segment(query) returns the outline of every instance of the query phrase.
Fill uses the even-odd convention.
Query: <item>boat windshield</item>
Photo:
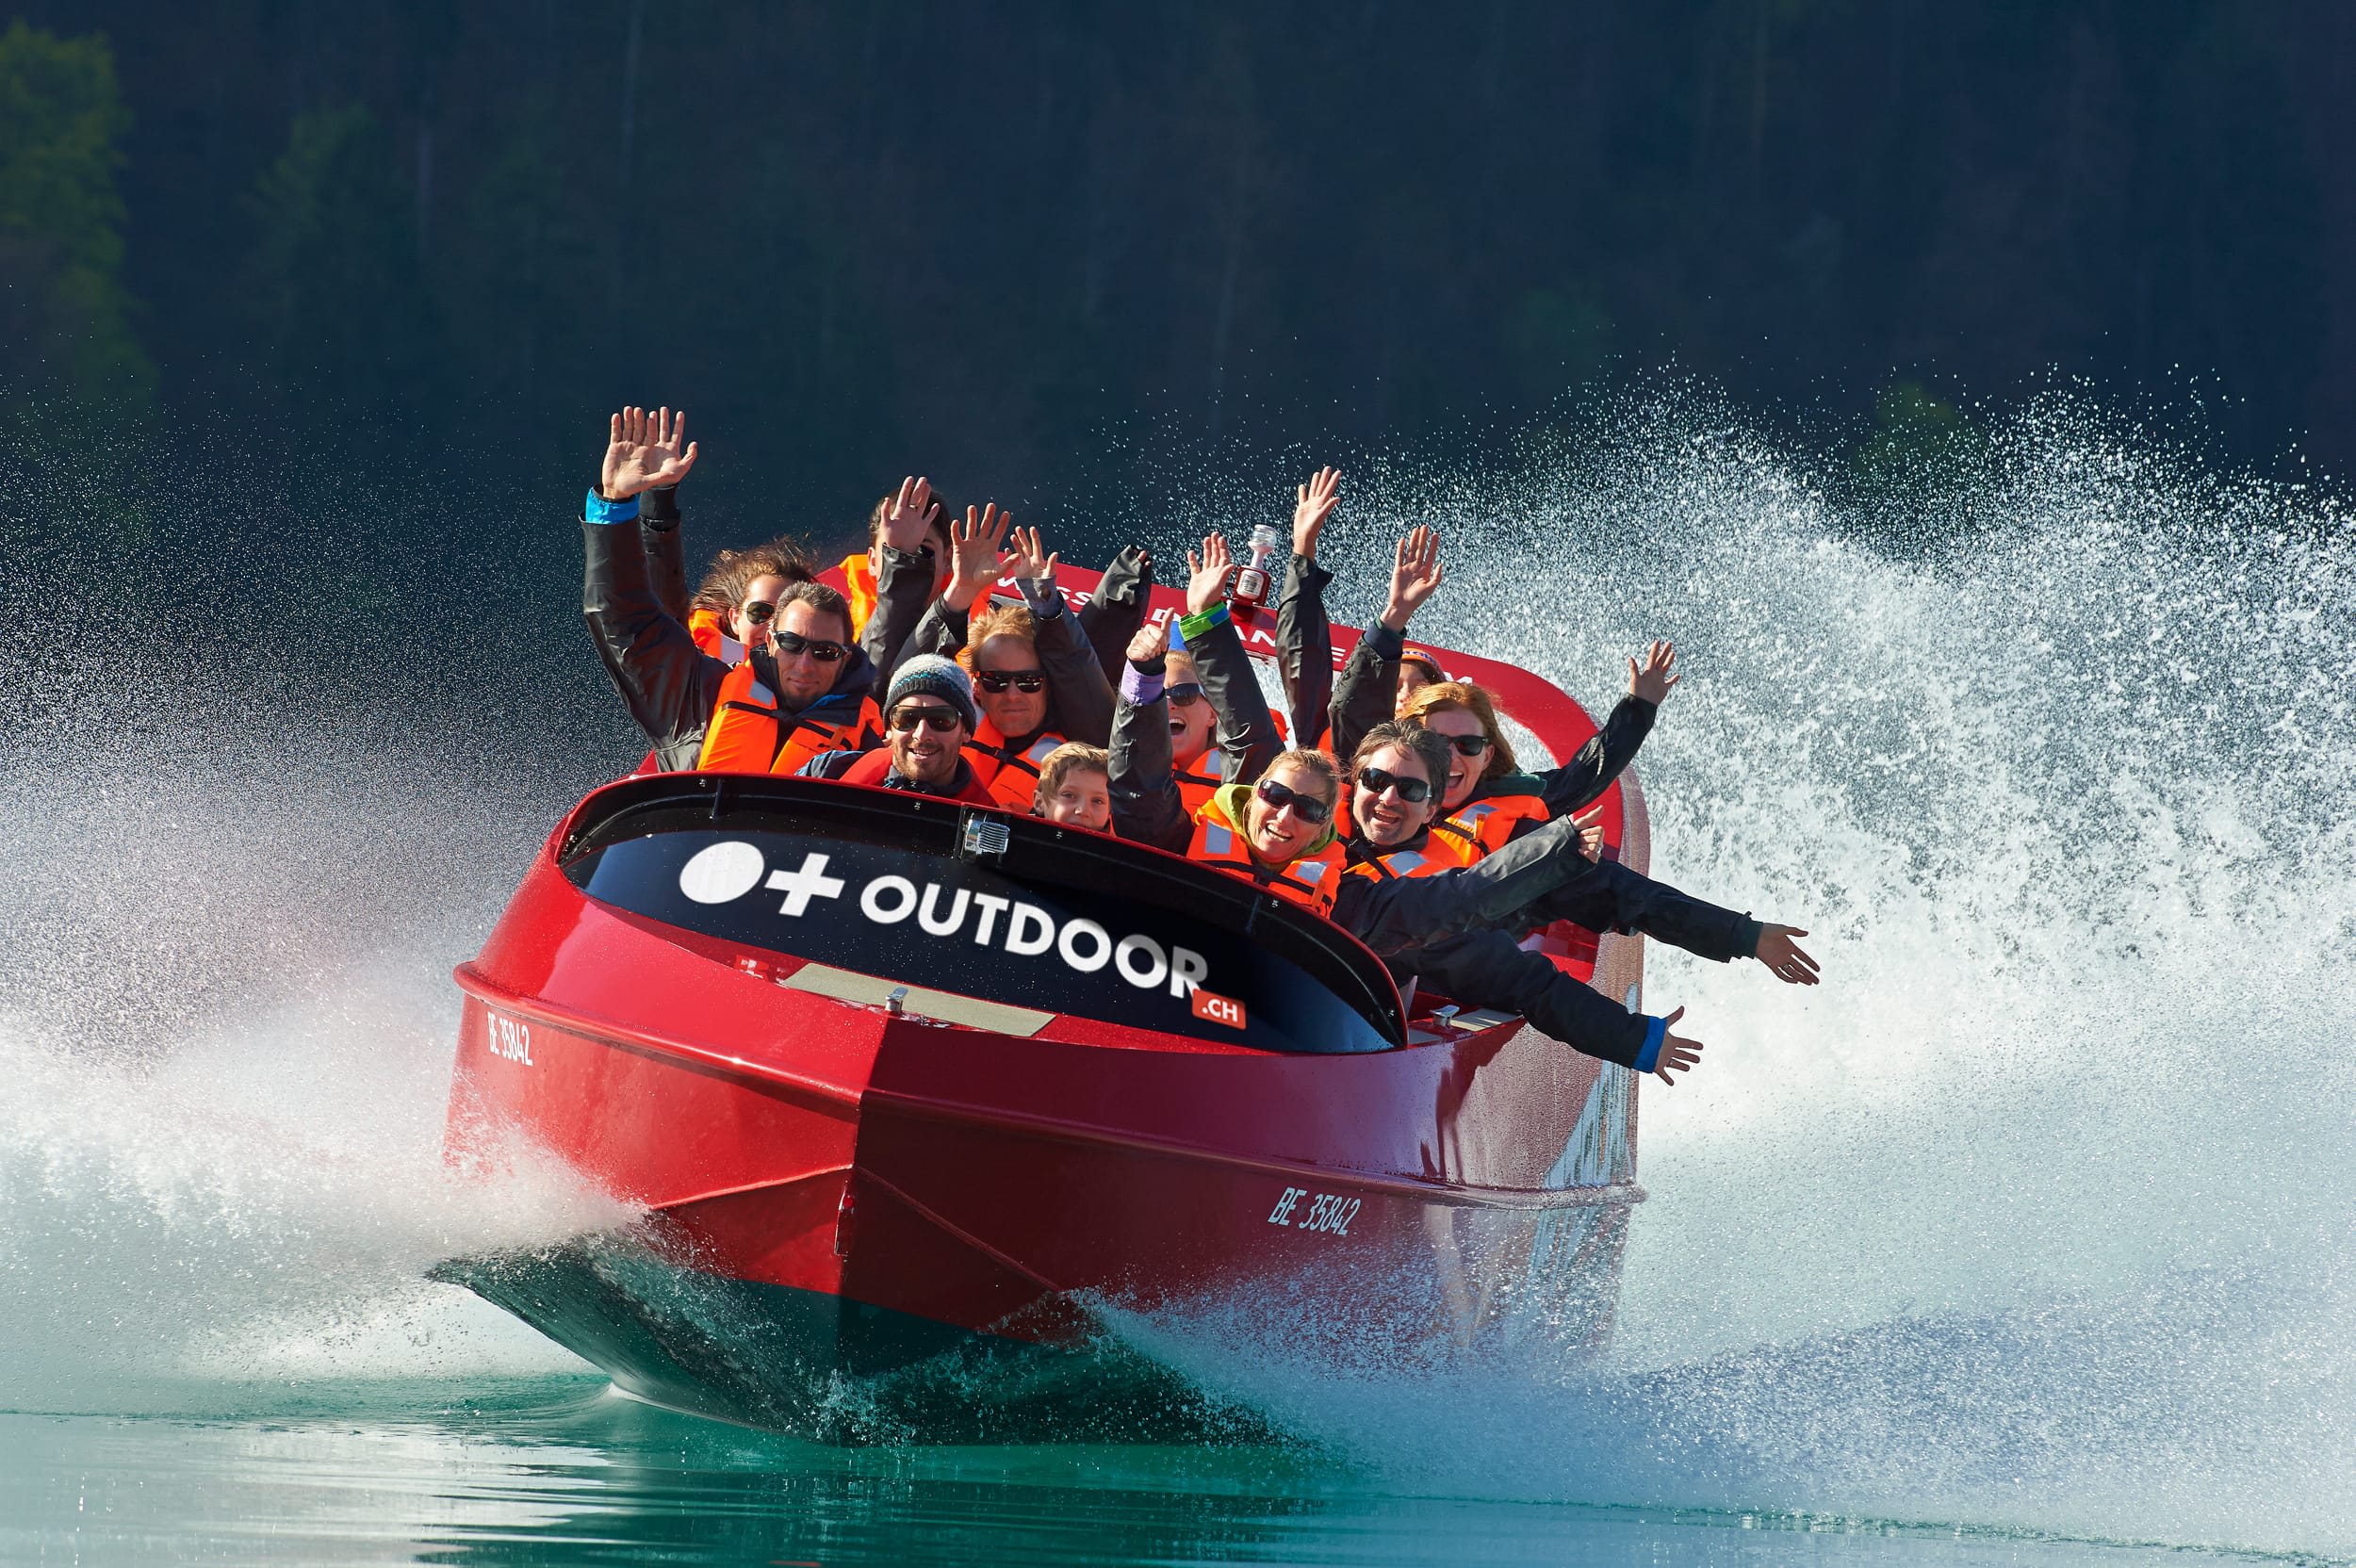
[[[1383,1051],[1406,1042],[1397,992],[1380,961],[1340,929],[1248,884],[1152,849],[1029,818],[926,797],[780,776],[670,774],[629,780],[597,792],[578,814],[559,858],[564,874],[592,898],[655,921],[754,950],[1048,1013],[1267,1051],[1326,1054]]]

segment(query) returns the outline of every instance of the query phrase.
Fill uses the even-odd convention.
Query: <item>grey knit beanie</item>
[[[968,732],[979,727],[971,679],[966,671],[951,660],[933,655],[916,655],[906,660],[892,675],[883,708],[887,718],[899,703],[910,695],[922,694],[938,697],[961,715]]]

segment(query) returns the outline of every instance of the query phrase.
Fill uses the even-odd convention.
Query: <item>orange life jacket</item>
[[[1345,872],[1376,881],[1429,875],[1470,863],[1457,841],[1426,831],[1422,845],[1405,845],[1350,859]],[[1370,844],[1361,844],[1362,851],[1377,848]]]
[[[687,625],[695,645],[706,654],[732,666],[744,659],[746,649],[731,633],[725,618],[715,610],[699,607],[692,610]]]
[[[1215,794],[1195,815],[1195,834],[1186,853],[1189,859],[1254,882],[1292,903],[1321,916],[1330,914],[1339,884],[1344,851],[1338,840],[1328,843],[1323,850],[1292,861],[1280,872],[1270,872],[1252,858],[1240,829],[1231,823]]]
[[[1043,733],[1023,748],[1015,748],[985,717],[963,751],[978,779],[996,802],[1025,813],[1033,808],[1045,758],[1066,741],[1053,731]]]
[[[696,765],[699,770],[742,773],[793,774],[812,756],[835,750],[865,750],[881,743],[882,718],[873,697],[863,697],[855,711],[841,703],[826,703],[826,714],[804,713],[781,720],[775,694],[760,679],[754,662],[748,659],[735,664],[723,681]]]
[[[1192,766],[1173,763],[1173,779],[1179,791],[1186,811],[1190,816],[1198,814],[1224,781],[1217,770],[1218,747],[1207,748]]]
[[[839,777],[839,782],[882,787],[891,771],[892,755],[888,747],[880,747],[868,752],[854,762]],[[969,771],[968,781],[964,787],[945,798],[960,799],[973,805],[993,806],[999,804]]]
[[[849,602],[853,638],[857,639],[863,634],[865,624],[876,607],[879,591],[876,577],[865,550],[845,557],[839,566],[844,580],[844,591]]]
[[[1432,834],[1448,838],[1464,854],[1468,864],[1502,848],[1513,837],[1516,828],[1525,822],[1546,823],[1552,817],[1541,797],[1531,794],[1505,794],[1475,797],[1432,825]]]

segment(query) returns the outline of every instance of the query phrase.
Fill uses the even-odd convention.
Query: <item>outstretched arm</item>
[[[1225,586],[1234,564],[1224,538],[1216,534],[1205,537],[1201,554],[1190,551],[1187,611],[1180,629],[1217,717],[1224,777],[1231,782],[1252,782],[1283,748],[1271,715],[1225,601]]]
[[[965,519],[951,526],[953,564],[952,580],[941,596],[927,607],[905,651],[953,657],[965,646],[971,612],[977,601],[984,599],[1004,571],[1003,546],[1011,523],[1011,514],[1001,514],[992,503],[977,509],[969,505]]]
[[[1404,649],[1404,633],[1415,612],[1432,596],[1444,579],[1437,531],[1420,524],[1398,542],[1384,610],[1375,626],[1366,631],[1343,669],[1333,700],[1333,742],[1335,755],[1348,758],[1370,727],[1392,718],[1398,704],[1399,662]]]
[[[1057,554],[1046,550],[1037,529],[1015,528],[1008,538],[1013,549],[1006,564],[1038,625],[1037,651],[1049,683],[1052,727],[1067,739],[1094,744],[1106,743],[1113,724],[1114,694],[1094,652],[1081,633],[1056,582]]]
[[[1633,759],[1653,727],[1659,708],[1680,678],[1674,673],[1676,651],[1669,642],[1654,641],[1643,664],[1629,659],[1630,694],[1616,704],[1598,731],[1568,762],[1539,774],[1540,793],[1553,815],[1565,815],[1599,798]]]
[[[1153,582],[1153,558],[1141,545],[1126,546],[1108,565],[1087,603],[1076,612],[1080,629],[1094,651],[1107,683],[1119,681],[1124,663],[1124,647],[1141,627],[1148,612]]]
[[[695,463],[695,448],[684,440],[684,416],[632,408],[612,416],[600,482],[583,504],[584,564],[583,611],[600,657],[633,718],[651,740],[665,768],[692,767],[727,667],[697,649],[682,623],[664,611],[648,578],[637,523],[640,496],[659,483],[675,483]]]
[[[1541,955],[1521,949],[1504,933],[1485,930],[1398,955],[1393,965],[1409,968],[1452,1000],[1468,1006],[1492,1007],[1522,1015],[1544,1035],[1592,1056],[1673,1082],[1671,1074],[1698,1064],[1702,1043],[1669,1033],[1682,1016],[1682,1007],[1665,1018],[1631,1013],[1568,975]]]
[[[1147,625],[1136,631],[1125,650],[1123,676],[1111,732],[1109,780],[1115,832],[1121,837],[1182,854],[1191,835],[1191,826],[1175,779],[1163,683],[1167,634],[1160,625]]]
[[[876,605],[861,633],[861,645],[875,671],[879,685],[888,684],[931,599],[935,579],[934,563],[923,553],[927,531],[941,511],[924,476],[908,476],[887,504],[876,553],[880,561],[876,588]]]
[[[1321,469],[1298,490],[1292,528],[1292,547],[1277,611],[1278,662],[1296,744],[1314,745],[1328,723],[1333,685],[1331,629],[1323,593],[1332,577],[1317,562],[1317,540],[1338,503],[1339,471],[1329,467]]]

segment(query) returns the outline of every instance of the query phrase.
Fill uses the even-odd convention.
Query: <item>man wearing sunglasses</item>
[[[750,648],[734,666],[699,649],[688,629],[665,609],[649,579],[635,523],[643,493],[677,483],[692,468],[697,452],[685,439],[683,414],[632,408],[612,416],[600,482],[584,501],[584,613],[610,674],[664,767],[791,774],[818,752],[872,747],[881,733],[880,716],[871,695],[875,669],[850,641],[849,612],[841,596],[819,584],[773,579],[779,586],[773,599],[754,581],[737,613]]]
[[[884,711],[885,745],[860,755],[833,751],[810,758],[801,771],[804,776],[957,799],[986,806],[998,804],[976,778],[961,749],[977,723],[971,684],[965,671],[948,660],[919,655],[905,662],[889,686]]]

